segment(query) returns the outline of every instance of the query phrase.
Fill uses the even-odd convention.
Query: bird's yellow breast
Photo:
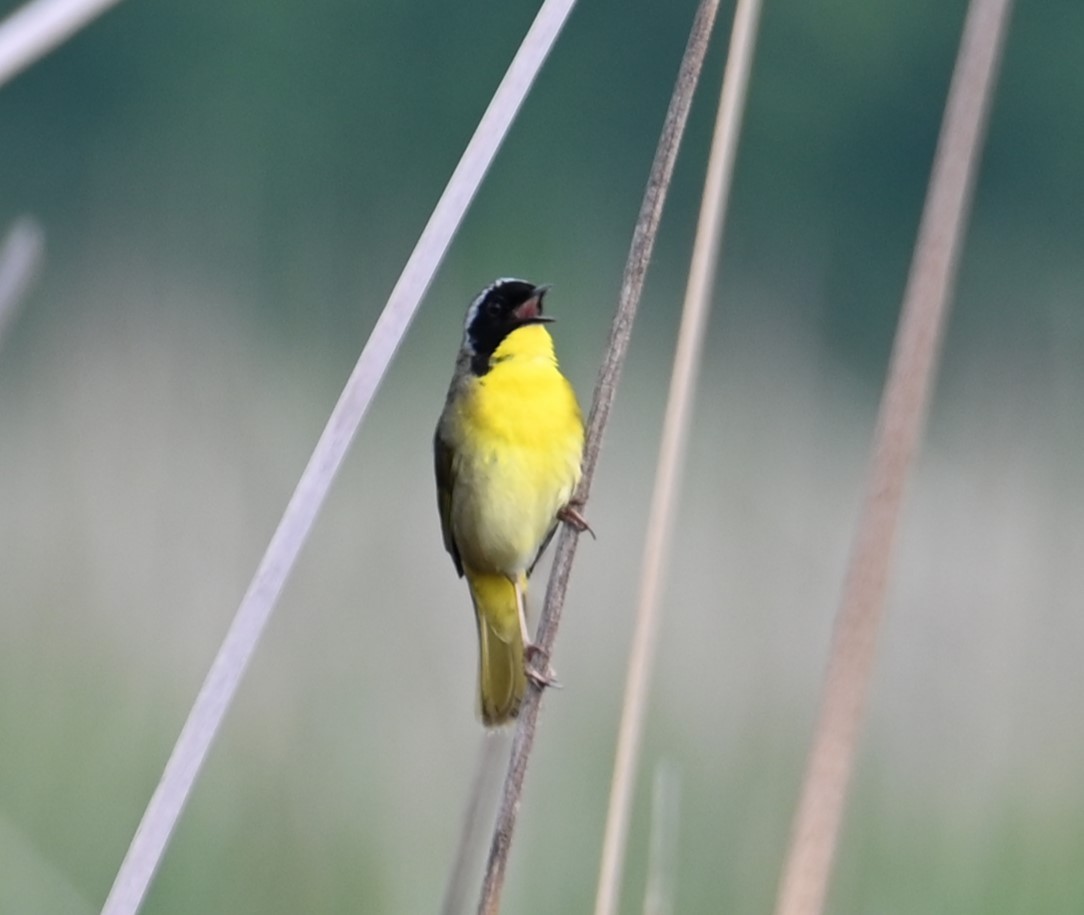
[[[464,562],[470,568],[512,574],[527,570],[556,519],[556,512],[567,503],[579,480],[583,443],[583,421],[573,390],[557,367],[552,340],[544,327],[530,324],[509,334],[493,354],[487,374],[472,377],[460,392],[448,430],[455,456],[455,488],[451,510],[452,529]]]

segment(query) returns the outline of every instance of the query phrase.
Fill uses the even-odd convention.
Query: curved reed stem
[[[672,915],[677,910],[676,901],[678,863],[679,859],[679,833],[681,790],[681,778],[679,770],[673,762],[664,760],[656,768],[653,780],[649,856],[646,876],[643,911],[645,915]]]
[[[44,233],[36,221],[24,215],[15,222],[0,245],[0,343],[8,327],[12,323],[39,271],[44,257]]]
[[[502,730],[488,732],[483,735],[474,777],[464,815],[455,859],[451,869],[440,911],[441,915],[461,915],[466,911],[473,884],[469,878],[471,869],[480,859],[488,829],[488,821],[484,814],[494,800],[501,767],[509,746]]]
[[[138,911],[196,779],[249,662],[337,472],[384,375],[464,215],[576,0],[546,0],[492,99],[405,266],[318,441],[199,692],[105,902],[102,915],[131,915]]]
[[[587,426],[582,479],[575,498],[582,503],[587,499],[628,346],[665,199],[718,6],[718,0],[700,0],[663,127],[627,259],[618,305],[597,382]],[[533,747],[542,692],[533,684],[520,711],[508,769],[487,862],[478,908],[480,915],[494,915],[499,910],[500,898],[528,761]],[[544,660],[550,655],[558,628],[578,538],[577,532],[565,524],[557,537],[554,561],[534,642]]]
[[[982,144],[1012,0],[971,0],[953,75],[874,436],[868,484],[852,547],[832,642],[819,715],[785,861],[775,911],[777,915],[819,915],[824,909],[874,658],[894,539],[910,465],[920,445]]]
[[[68,39],[118,2],[120,0],[33,0],[0,21],[0,87]]]
[[[633,797],[659,628],[664,571],[672,538],[681,474],[691,420],[692,405],[721,245],[759,19],[761,0],[739,0],[736,9],[693,253],[658,456],[657,469],[642,560],[640,590],[616,752],[594,915],[616,915]]]

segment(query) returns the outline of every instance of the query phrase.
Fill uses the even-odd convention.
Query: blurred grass
[[[28,210],[44,223],[51,251],[41,283],[0,354],[0,915],[96,912],[214,651],[378,308],[534,4],[233,6],[127,3],[0,93],[0,223]],[[440,901],[481,729],[472,718],[476,648],[467,597],[440,545],[428,449],[469,297],[497,272],[553,282],[559,352],[582,397],[590,391],[641,186],[688,21],[678,5],[582,4],[481,195],[375,406],[231,712],[145,910],[149,913],[427,912]],[[663,755],[679,766],[683,787],[678,912],[765,911],[772,899],[862,477],[876,399],[964,3],[812,6],[785,1],[767,7],[735,191],[734,218],[694,433],[644,771]],[[1084,740],[1077,710],[1082,689],[1084,367],[1079,140],[1080,3],[1061,0],[1017,11],[929,438],[910,494],[871,714],[831,908],[839,913],[1062,913],[1084,910]],[[555,665],[567,689],[549,696],[509,874],[509,911],[586,911],[593,894],[646,499],[712,105],[697,104],[590,509],[599,538],[580,551]],[[650,779],[641,780],[624,899],[641,896]]]
[[[36,358],[0,365],[0,553],[4,562],[0,648],[0,912],[43,913],[96,911],[194,693],[335,393],[338,374],[313,345],[291,353],[208,302],[172,296],[151,308],[89,307],[66,326],[24,332]],[[1067,912],[1083,905],[1084,801],[1078,783],[1084,748],[1079,726],[1082,534],[1074,521],[1082,487],[1076,402],[1062,387],[1078,366],[1019,376],[1007,357],[968,359],[937,405],[930,443],[913,488],[869,729],[832,907],[838,912]],[[450,306],[441,290],[396,366],[272,624],[151,895],[146,912],[434,911],[441,897],[480,730],[472,715],[476,657],[467,599],[440,546],[427,447],[457,339],[434,340]],[[803,332],[776,318],[765,301],[758,321],[732,321],[714,345],[699,404],[646,759],[671,758],[683,777],[678,911],[762,911],[771,901],[861,477],[871,416],[867,395]],[[580,556],[555,664],[567,689],[550,695],[510,873],[508,908],[531,912],[584,911],[593,891],[633,589],[669,341],[654,338],[639,345],[615,414],[590,516],[601,538]],[[641,780],[626,892],[640,899],[646,847],[649,779]],[[582,393],[590,388],[589,360],[574,355],[568,368]],[[557,325],[558,345],[577,332],[575,315]]]

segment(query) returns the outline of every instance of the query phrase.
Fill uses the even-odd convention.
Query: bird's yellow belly
[[[578,406],[568,383],[555,369],[523,371],[509,367],[494,370],[466,399],[460,414],[462,440],[457,449],[456,485],[451,508],[452,526],[464,564],[473,569],[511,575],[528,570],[556,519],[557,512],[569,501],[580,476],[584,429]]]
[[[513,574],[527,570],[556,519],[557,511],[568,502],[579,476],[579,453],[568,449],[543,451],[506,447],[478,455],[460,468],[455,499],[452,508],[452,521],[464,563],[472,569]]]

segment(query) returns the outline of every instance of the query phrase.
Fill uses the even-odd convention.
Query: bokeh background
[[[0,913],[96,913],[196,691],[319,431],[426,217],[535,11],[535,2],[293,3],[128,0],[0,92],[0,226],[30,212],[48,234],[44,274],[0,349]],[[758,913],[770,908],[810,729],[876,407],[965,4],[959,0],[767,2],[670,573],[658,670],[625,884],[625,912],[641,910],[653,771],[665,762],[681,779],[675,911]],[[498,274],[551,282],[559,353],[584,402],[589,398],[638,204],[695,3],[582,0],[501,153],[392,369],[251,667],[145,907],[146,913],[431,913],[439,907],[482,734],[473,712],[477,647],[467,596],[440,544],[428,449],[470,297]],[[1063,913],[1084,911],[1084,529],[1084,256],[1084,4],[1054,0],[1017,4],[926,444],[909,492],[874,693],[830,904],[834,913]],[[593,893],[657,435],[731,13],[725,4],[677,173],[589,513],[600,539],[582,544],[554,662],[566,689],[548,696],[505,891],[508,912],[587,912]]]

